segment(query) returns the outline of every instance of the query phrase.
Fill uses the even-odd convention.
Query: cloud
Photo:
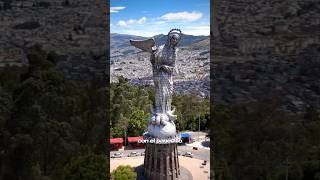
[[[142,24],[145,23],[147,18],[145,17],[143,17],[137,21],[138,24]]]
[[[127,27],[128,25],[137,24],[143,24],[145,23],[147,19],[146,17],[143,17],[137,20],[133,19],[130,19],[126,21],[122,20],[118,21],[117,25],[120,27]]]
[[[162,25],[168,23],[165,21],[157,21],[153,24],[158,25]]]
[[[127,27],[127,23],[125,21],[121,20],[117,23],[118,26],[123,27]]]
[[[127,7],[110,7],[110,13],[117,13],[122,10],[123,10]]]
[[[183,31],[184,34],[195,35],[210,35],[210,26],[208,25],[203,25],[201,26],[189,26],[184,28]]]
[[[185,12],[169,13],[165,14],[160,17],[159,19],[169,21],[195,21],[199,19],[203,16],[203,14],[199,12],[191,12],[183,11]]]
[[[160,34],[167,34],[169,30],[175,27],[181,28],[183,34],[198,36],[203,35],[207,36],[210,35],[210,25],[206,24],[201,25],[197,23],[192,25],[193,24],[190,24],[182,26],[172,26],[171,23],[159,25],[148,22],[148,23],[141,26],[129,26],[125,28],[118,27],[112,28],[111,27],[111,32],[114,33],[127,34],[141,36],[147,37],[151,37]]]

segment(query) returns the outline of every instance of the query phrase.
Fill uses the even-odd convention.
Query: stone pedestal
[[[149,143],[151,144],[146,144],[145,148],[144,169],[144,176],[150,180],[176,180],[180,174],[179,163],[178,157],[177,144],[176,143],[168,144],[157,144]]]

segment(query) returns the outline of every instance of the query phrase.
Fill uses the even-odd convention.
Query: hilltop
[[[123,34],[111,33],[110,36],[110,45],[111,57],[118,56],[126,55],[130,53],[136,53],[141,51],[130,45],[129,40],[132,39],[137,40],[141,40],[150,38],[154,38],[157,46],[159,46],[165,43],[167,39],[167,35],[161,34],[150,37],[137,36],[133,35]],[[209,41],[209,36],[197,36],[182,34],[181,36],[181,40],[179,44],[180,47],[185,47],[192,46],[196,43],[200,43],[205,40]],[[205,47],[202,48],[209,48],[209,46]]]

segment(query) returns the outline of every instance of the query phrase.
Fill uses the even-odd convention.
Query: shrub
[[[112,171],[111,175],[111,179],[114,180],[135,180],[137,176],[137,175],[136,171],[135,173],[132,167],[128,165],[126,166],[120,166],[116,169]]]

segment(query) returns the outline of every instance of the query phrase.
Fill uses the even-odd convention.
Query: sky
[[[210,0],[110,0],[110,25],[111,33],[128,34],[149,37],[159,34],[167,34],[171,28],[178,28],[182,30],[182,33],[192,35],[210,35]]]

